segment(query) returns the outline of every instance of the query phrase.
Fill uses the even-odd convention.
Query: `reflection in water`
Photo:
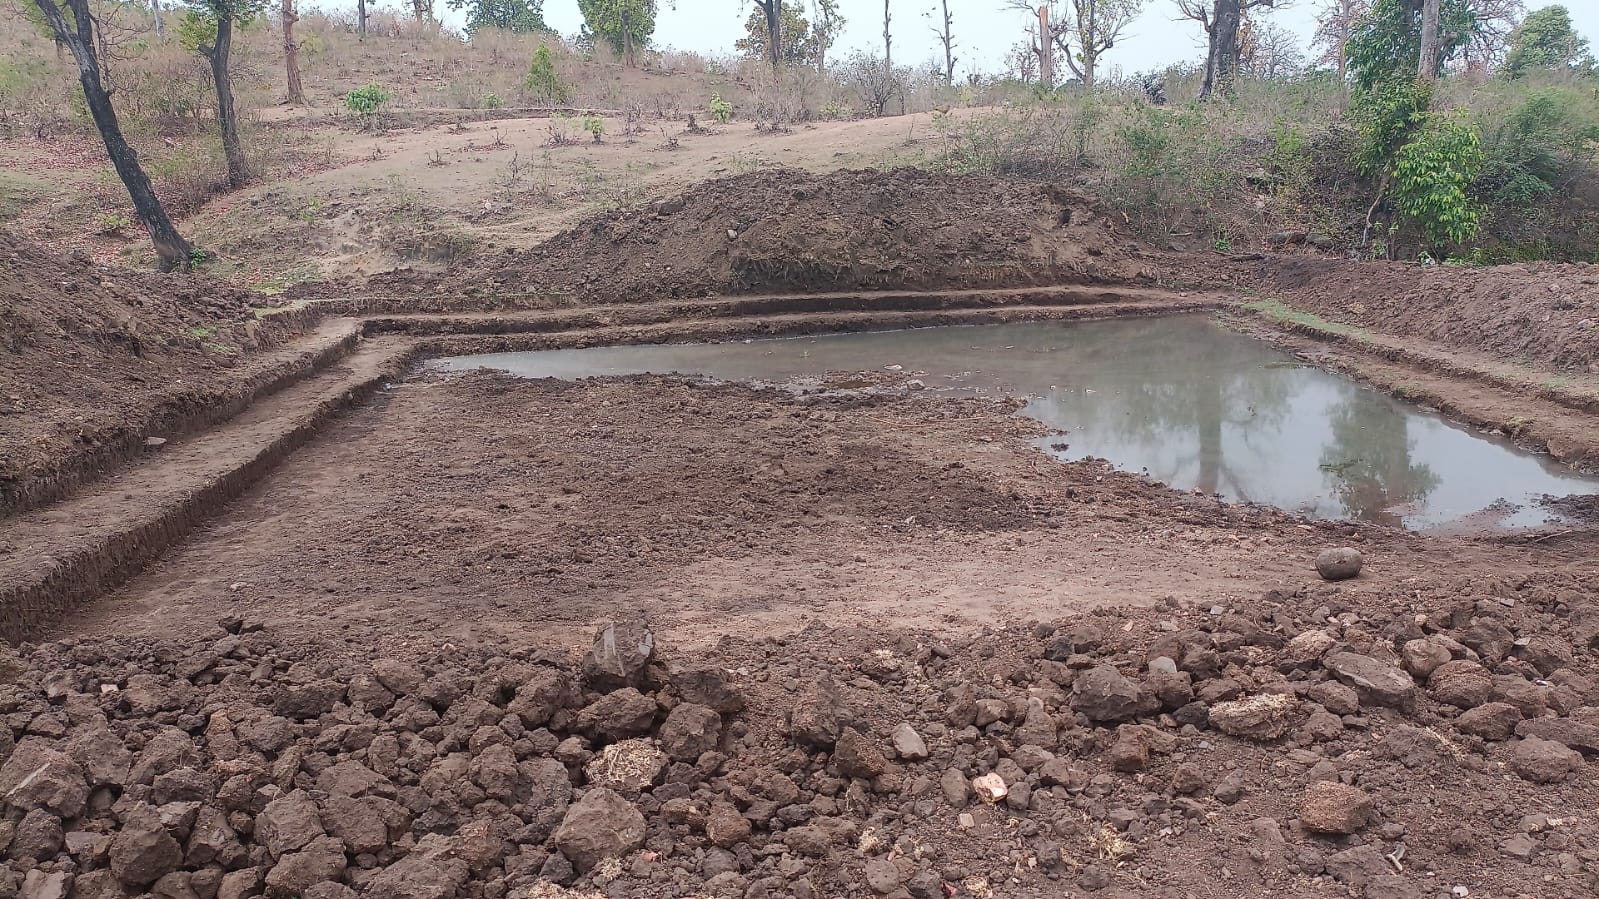
[[[815,378],[825,372],[879,370],[894,364],[924,380],[932,392],[947,395],[1019,395],[1029,399],[1022,412],[1061,430],[1066,436],[1040,439],[1037,445],[1066,460],[1096,456],[1183,489],[1196,488],[1235,500],[1267,503],[1321,517],[1353,517],[1416,528],[1489,520],[1509,528],[1538,524],[1550,516],[1528,503],[1543,495],[1599,494],[1599,481],[1582,478],[1549,462],[1316,368],[1298,363],[1265,343],[1223,329],[1200,315],[1074,323],[1056,322],[930,329],[701,345],[651,345],[488,355],[439,360],[442,369],[489,367],[527,376],[568,378],[645,372],[699,374],[731,380],[789,381]]]
[[[1417,507],[1439,485],[1439,478],[1428,465],[1412,462],[1413,443],[1408,435],[1408,423],[1405,417],[1387,414],[1378,406],[1346,400],[1335,405],[1329,416],[1333,439],[1323,450],[1320,467],[1347,513],[1351,516],[1396,526],[1401,525],[1406,512]]]

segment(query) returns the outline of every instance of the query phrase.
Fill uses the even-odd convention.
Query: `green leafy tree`
[[[1419,67],[1423,41],[1422,0],[1376,0],[1369,13],[1357,26],[1346,46],[1348,66],[1358,89],[1368,91],[1382,83],[1415,77]],[[1439,52],[1437,60],[1438,71],[1470,43],[1477,27],[1477,20],[1469,0],[1439,0]]]
[[[775,56],[771,51],[770,30],[765,11],[759,6],[752,9],[745,22],[746,36],[735,41],[735,48],[751,59],[773,59],[774,65],[788,63],[807,63],[815,58],[814,37],[808,20],[803,14],[802,8],[796,3],[782,2],[780,10],[779,51]]]
[[[227,165],[229,186],[236,189],[245,185],[249,177],[248,165],[238,133],[238,121],[231,80],[230,62],[233,37],[236,30],[248,25],[263,14],[267,0],[188,0],[189,8],[179,26],[179,40],[183,46],[205,58],[209,64],[217,101],[217,121]]]
[[[1421,227],[1428,241],[1433,245],[1460,244],[1476,236],[1480,219],[1479,208],[1466,191],[1483,167],[1483,156],[1478,136],[1473,129],[1439,116],[1434,116],[1396,153],[1392,168],[1392,196],[1397,209]]]
[[[533,55],[528,74],[525,80],[526,87],[539,101],[556,105],[565,105],[571,101],[571,88],[556,72],[553,56],[548,47],[540,47]]]
[[[1554,5],[1529,13],[1515,32],[1502,71],[1507,77],[1516,78],[1531,70],[1544,69],[1584,69],[1594,67],[1595,61],[1588,48],[1588,41],[1574,31],[1569,12],[1565,6]]]
[[[470,35],[481,29],[490,28],[516,33],[550,31],[542,15],[542,0],[447,0],[447,6],[453,10],[466,10],[467,14],[464,30]]]
[[[622,56],[625,67],[636,67],[636,53],[639,48],[647,47],[656,26],[657,0],[578,0],[579,9],[585,19],[581,36],[597,43],[604,43]]]

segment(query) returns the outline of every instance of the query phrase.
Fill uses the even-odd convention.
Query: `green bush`
[[[351,91],[345,96],[345,103],[348,110],[364,117],[370,117],[376,115],[387,102],[391,99],[389,94],[379,85],[375,82]]]
[[[1483,156],[1477,134],[1473,129],[1442,117],[1433,117],[1396,155],[1392,168],[1392,198],[1397,209],[1420,226],[1431,245],[1460,244],[1476,236],[1480,222],[1480,209],[1468,194],[1468,189],[1483,165]]]
[[[1592,163],[1599,140],[1599,122],[1582,115],[1580,100],[1569,92],[1546,87],[1530,95],[1509,113],[1497,128],[1487,129],[1484,149],[1485,163],[1475,191],[1487,202],[1524,207],[1550,197],[1557,189],[1578,176]]]
[[[733,107],[731,103],[722,99],[719,94],[713,94],[709,101],[709,110],[718,123],[725,124],[729,122],[733,115]]]
[[[597,116],[586,116],[582,123],[582,129],[592,135],[595,143],[600,143],[606,130],[604,119]]]
[[[548,47],[540,47],[533,55],[524,84],[537,101],[553,105],[567,105],[571,99],[571,88],[556,72],[553,57]]]

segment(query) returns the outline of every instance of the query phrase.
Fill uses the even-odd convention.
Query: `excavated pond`
[[[1323,518],[1355,518],[1418,529],[1524,528],[1559,520],[1546,498],[1599,493],[1599,479],[1587,478],[1542,457],[1293,358],[1262,341],[1224,329],[1203,315],[936,328],[715,344],[625,346],[453,357],[435,363],[448,370],[489,368],[527,377],[576,378],[647,373],[699,375],[718,379],[815,387],[826,372],[888,371],[920,381],[932,395],[1016,395],[1028,400],[1021,412],[1059,429],[1063,435],[1039,440],[1040,448],[1066,461],[1098,456],[1176,487],[1216,493],[1234,501],[1264,503]]]

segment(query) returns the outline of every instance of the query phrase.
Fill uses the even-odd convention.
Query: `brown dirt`
[[[1599,373],[1599,266],[1544,263],[1485,267],[1427,266],[1398,263],[1356,263],[1307,255],[1273,257],[1260,266],[1261,288],[1278,294],[1292,306],[1333,321],[1374,329],[1391,335],[1421,338],[1463,350],[1489,352],[1508,360],[1587,373]]]
[[[166,720],[196,736],[192,765],[230,777],[252,771],[327,804],[334,763],[383,764],[369,737],[393,732],[412,760],[391,775],[412,821],[390,855],[346,859],[337,876],[374,899],[390,899],[373,874],[401,856],[474,860],[457,896],[569,877],[547,859],[558,850],[536,804],[498,805],[446,773],[504,742],[519,760],[562,759],[576,788],[595,786],[583,763],[615,736],[594,735],[581,711],[605,690],[573,693],[542,735],[500,719],[527,662],[570,672],[597,619],[651,616],[668,662],[723,671],[745,695],[747,710],[729,716],[719,754],[673,770],[636,800],[647,826],[646,848],[573,884],[611,896],[725,894],[864,896],[867,861],[951,896],[1430,896],[1464,884],[1475,895],[1596,895],[1596,790],[1586,767],[1561,754],[1556,783],[1528,782],[1519,741],[1468,734],[1437,678],[1405,709],[1367,697],[1358,709],[1329,713],[1330,652],[1352,651],[1390,666],[1402,644],[1440,633],[1488,668],[1483,689],[1581,742],[1599,704],[1593,532],[1526,546],[1317,523],[1164,489],[1094,463],[1056,464],[1024,442],[1037,428],[1002,405],[895,394],[843,400],[643,377],[568,383],[422,373],[349,416],[159,565],[61,628],[69,640],[40,647],[16,690],[29,717],[7,722],[47,746],[93,717],[78,702],[65,734],[47,697],[117,685],[100,703],[128,746],[144,746]],[[928,740],[929,761],[890,758],[885,774],[849,776],[858,756],[795,746],[789,714],[826,673],[839,686],[842,714],[881,752],[902,721]],[[1180,664],[1205,705],[1146,707],[1129,730],[1089,713],[1081,695],[1089,666],[1112,664],[1138,682],[1158,655]],[[424,665],[439,725],[405,724],[416,703],[350,709],[377,659]],[[1342,837],[1306,830],[1308,787],[1329,778],[1360,788],[1375,806]],[[1286,695],[1282,735],[1248,737],[1218,731],[1219,702],[1273,692]],[[703,824],[673,824],[662,802],[730,803],[753,827],[720,854]],[[274,712],[290,716],[292,750],[225,760],[228,729]],[[939,784],[951,768],[964,780],[995,771],[1023,801],[951,803]],[[1367,565],[1357,580],[1321,583],[1310,565],[1318,549],[1343,541],[1362,548]],[[658,709],[643,735],[668,740],[659,717],[683,696],[664,673],[645,687]],[[1323,649],[1298,662],[1283,642],[1308,630],[1326,630]],[[135,799],[71,827],[117,832]],[[974,728],[959,699],[968,688],[1000,720]],[[268,630],[228,639],[212,623],[224,615]],[[805,823],[833,834],[818,856],[804,855]],[[760,803],[783,775],[801,791],[773,806]],[[1062,764],[1046,770],[1028,744],[1049,750]],[[471,821],[504,835],[483,845]]]
[[[679,195],[635,209],[601,213],[525,252],[512,250],[481,263],[466,292],[489,296],[526,293],[651,299],[728,293],[1086,283],[1153,282],[1154,272],[1094,200],[1054,186],[971,175],[948,175],[913,169],[841,171],[820,175],[780,168],[703,183]],[[446,276],[402,270],[373,277],[363,287],[369,293],[460,291],[461,272]],[[304,285],[295,296],[328,296],[353,292],[349,284]]]
[[[256,374],[245,358],[299,331],[298,317],[257,319],[250,307],[267,300],[201,276],[165,276],[94,264],[80,253],[66,258],[0,229],[0,514],[11,510],[22,498],[16,493],[23,481],[56,476],[87,460],[110,460],[147,436],[159,436],[238,392],[238,383]]]

